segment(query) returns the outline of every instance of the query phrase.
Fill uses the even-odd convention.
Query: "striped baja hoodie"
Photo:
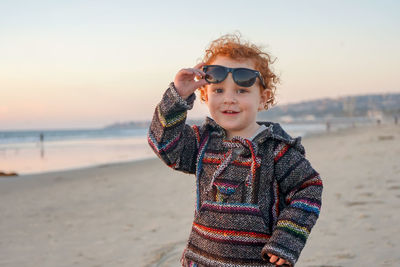
[[[186,100],[180,97],[172,82],[156,108],[148,134],[148,142],[160,159],[173,169],[192,174],[196,177],[196,205],[191,232],[181,260],[182,266],[276,266],[269,262],[267,253],[272,253],[289,261],[294,266],[319,215],[321,205],[322,183],[320,176],[311,166],[307,159],[300,138],[291,138],[277,123],[263,122],[258,124],[265,125],[265,129],[251,140],[239,137],[227,141],[225,130],[209,117],[201,126],[190,126],[185,123],[188,110],[192,108],[195,97],[194,93]]]

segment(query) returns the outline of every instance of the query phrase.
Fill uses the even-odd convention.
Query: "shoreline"
[[[40,172],[25,173],[7,176],[1,176],[0,174],[0,179],[4,178],[5,179],[9,178],[11,179],[15,178],[20,177],[24,178],[28,176],[32,176],[51,175],[71,172],[76,171],[80,171],[90,169],[104,168],[105,167],[122,165],[127,164],[132,164],[143,161],[152,161],[152,160],[157,158],[155,155],[154,157],[150,157],[134,159],[123,161],[108,162],[102,163],[85,165],[74,167],[62,169],[44,171]]]
[[[90,168],[95,168],[102,165],[136,162],[138,160],[150,159],[157,158],[153,152],[148,145],[146,140],[140,144],[140,149],[144,151],[145,156],[139,156],[138,152],[134,152],[134,149],[131,150],[132,155],[126,159],[120,160],[111,158],[111,155],[106,156],[103,160],[99,159],[95,160],[90,160],[93,162],[87,162],[86,164],[80,165],[67,163],[67,167],[66,165],[58,161],[51,158],[53,157],[41,159],[35,158],[36,161],[36,165],[41,165],[45,162],[53,160],[54,166],[60,165],[65,167],[54,168],[48,167],[43,170],[39,170],[39,167],[37,167],[32,171],[18,171],[12,168],[4,169],[0,169],[0,179],[3,178],[24,177],[28,175],[39,175],[54,172],[73,171],[71,170]],[[328,130],[308,133],[301,137],[303,141],[308,139],[326,135],[338,133],[350,130],[354,128],[360,128],[373,127],[377,125],[365,124],[361,124],[354,127],[350,125],[343,127],[333,127],[329,132]],[[121,151],[127,152],[127,148],[123,147]],[[71,151],[67,151],[69,156],[72,157]],[[132,140],[138,141],[137,136]],[[105,143],[104,147],[110,144]],[[129,143],[125,144],[129,147]],[[123,157],[127,157],[125,153]],[[293,135],[294,138],[298,136]],[[122,141],[126,143],[126,140]],[[49,148],[45,149],[49,151]],[[51,163],[45,163],[48,165]],[[7,163],[7,160],[4,162]],[[106,159],[108,156],[108,160]]]
[[[2,162],[2,166],[0,166],[0,171],[7,173],[12,172],[16,173],[21,176],[35,174],[45,173],[51,171],[56,171],[65,170],[88,167],[94,167],[98,165],[105,164],[132,161],[139,159],[153,157],[154,154],[148,145],[145,137],[135,137],[133,138],[100,139],[94,140],[66,141],[49,142],[39,145],[23,147],[16,149],[0,149],[0,162]]]

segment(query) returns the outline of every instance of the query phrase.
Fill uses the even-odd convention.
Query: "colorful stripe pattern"
[[[256,205],[249,203],[220,203],[208,201],[204,201],[202,206],[201,209],[203,211],[207,211],[205,210],[224,213],[229,213],[234,214],[238,213],[243,214],[253,215],[257,216],[262,217],[262,215],[259,209]]]
[[[322,181],[319,175],[320,174],[316,174],[314,177],[304,182],[300,187],[300,189],[302,189],[306,188],[310,186],[318,186],[322,187]]]
[[[216,189],[215,201],[218,202],[226,202],[226,199],[236,191],[236,189],[239,185],[240,184],[235,184],[224,182],[216,182],[216,181],[213,183],[215,187],[216,185],[217,191]]]
[[[149,132],[148,135],[148,142],[153,149],[154,150],[158,153],[164,152],[167,151],[177,144],[177,143],[181,137],[181,135],[176,136],[175,138],[163,144],[157,142],[154,136]]]
[[[300,187],[296,188],[298,187],[295,188],[287,194],[286,199],[286,204],[290,204],[294,195],[300,190],[305,189],[309,187],[314,186],[322,188],[323,184],[319,174],[315,172],[313,172],[305,181],[305,182],[300,185]]]
[[[305,199],[295,199],[297,200],[293,200],[290,205],[293,207],[301,209],[306,211],[315,213],[318,216],[320,212],[321,205],[315,202]]]
[[[211,189],[214,184],[215,179],[224,171],[231,161],[233,152],[232,150],[229,150],[224,156],[223,160],[222,160],[220,165],[219,165],[214,173],[213,173],[211,181],[209,190],[211,190]]]
[[[158,118],[162,126],[166,128],[173,126],[185,120],[186,118],[186,112],[181,112],[177,113],[172,116],[167,118],[163,116],[162,112],[161,111],[160,106],[157,106],[157,110]]]
[[[246,180],[246,184],[247,186],[251,186],[253,184],[256,177],[257,164],[256,156],[257,152],[257,148],[255,144],[249,140],[245,138],[245,142],[249,145],[248,146],[251,152],[252,163],[251,166],[251,171],[249,175]]]
[[[194,262],[190,261],[188,265],[188,267],[198,267],[198,265]]]
[[[214,184],[217,187],[218,191],[224,194],[229,195],[235,192],[235,191],[238,186],[238,184],[234,184],[226,182],[219,182],[215,181]]]
[[[194,131],[196,136],[196,140],[197,148],[199,147],[200,143],[200,135],[199,128],[195,125],[193,125],[192,128]]]
[[[280,143],[274,151],[274,160],[275,162],[279,161],[280,158],[286,153],[290,146],[288,144],[281,142],[283,143]]]
[[[197,158],[196,180],[196,193],[197,197],[196,202],[196,212],[199,211],[201,203],[200,188],[200,177],[202,169],[203,159],[207,146],[209,138],[209,136],[208,132],[206,132],[202,142],[199,147],[199,150]]]
[[[214,164],[221,164],[223,160],[225,154],[221,153],[213,153],[207,152],[204,157],[203,159],[203,163]],[[247,158],[239,156],[234,161],[233,159],[231,163],[237,166],[250,167],[252,163],[252,158]],[[261,162],[261,158],[260,156],[256,156],[257,169],[259,167]]]
[[[244,231],[230,230],[207,227],[193,222],[193,229],[198,234],[208,239],[218,242],[223,243],[240,244],[244,245],[249,244],[265,244],[270,237],[270,235],[259,233]]]
[[[288,232],[297,236],[303,240],[304,241],[306,241],[310,233],[308,229],[293,222],[288,220],[282,220],[277,222],[277,229],[280,229]]]

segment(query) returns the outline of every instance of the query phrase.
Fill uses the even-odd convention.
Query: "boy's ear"
[[[264,110],[266,105],[268,101],[271,97],[271,90],[267,89],[266,89],[261,92],[261,94],[260,103],[258,109],[258,111]]]
[[[204,87],[199,88],[200,93],[200,97],[201,101],[203,101],[207,103],[208,101],[207,91],[207,87],[206,86],[202,86]]]

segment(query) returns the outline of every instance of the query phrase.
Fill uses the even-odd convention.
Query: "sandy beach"
[[[179,259],[189,233],[193,216],[195,191],[193,176],[172,171],[157,159],[126,163],[110,164],[81,169],[15,177],[0,178],[0,266],[18,267],[23,266],[147,266],[179,266]],[[320,218],[313,230],[296,266],[302,267],[375,266],[400,266],[400,229],[398,225],[400,218],[400,126],[381,125],[348,129],[302,139],[307,155],[314,168],[319,171],[324,183],[323,203]]]

